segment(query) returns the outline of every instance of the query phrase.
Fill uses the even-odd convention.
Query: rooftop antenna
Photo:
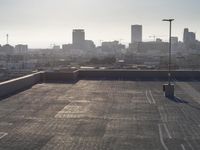
[[[10,35],[6,34],[6,43],[8,46],[9,42],[9,36]]]

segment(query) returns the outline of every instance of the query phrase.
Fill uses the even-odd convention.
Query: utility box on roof
[[[165,97],[170,98],[174,98],[174,84],[165,84],[163,85],[163,89],[165,96]]]

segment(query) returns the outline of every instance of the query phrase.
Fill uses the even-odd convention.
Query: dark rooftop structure
[[[125,75],[130,74],[134,75],[140,72],[131,72],[125,73],[120,71],[114,72],[116,78],[119,73],[121,78],[107,79],[104,75],[100,78],[102,72],[97,72],[98,76],[93,72],[86,71],[80,72],[74,77],[70,76],[74,81],[55,82],[55,77],[61,79],[63,74],[43,73],[32,75],[0,84],[1,95],[0,108],[0,149],[5,150],[39,149],[44,150],[50,149],[83,150],[179,150],[200,150],[200,87],[199,80],[195,78],[188,80],[177,80],[175,91],[176,95],[175,99],[168,99],[163,96],[162,86],[165,81],[163,75],[163,80],[158,78],[154,78],[142,80],[140,77],[132,79],[122,78]],[[19,88],[15,92],[6,94],[1,91],[4,89],[10,89],[14,86],[20,87],[22,82],[26,86]],[[112,71],[103,74],[111,77]],[[199,72],[193,72],[194,77],[198,77]],[[181,79],[180,73],[174,72],[175,75]],[[86,78],[88,72],[91,78]],[[185,75],[191,76],[189,72]],[[149,72],[151,75],[156,72]]]

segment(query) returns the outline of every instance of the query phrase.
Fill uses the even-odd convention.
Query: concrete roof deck
[[[200,149],[200,85],[198,81],[190,82],[177,82],[175,91],[177,99],[173,100],[166,99],[163,95],[162,88],[163,82],[157,81],[132,81],[88,80],[81,80],[74,84],[62,84],[48,83],[38,84],[27,90],[7,98],[0,101],[0,149],[12,150],[15,149],[40,149],[44,150],[49,149],[84,150],[173,150],[196,150]]]

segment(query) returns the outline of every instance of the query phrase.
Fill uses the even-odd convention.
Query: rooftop
[[[128,150],[132,149],[139,150],[196,150],[200,149],[200,119],[199,115],[200,111],[200,85],[198,81],[176,82],[176,100],[169,100],[163,96],[162,87],[163,82],[159,81],[145,81],[101,80],[80,80],[74,84],[62,83],[43,83],[34,85],[29,89],[4,99],[0,101],[0,149],[12,150],[15,149],[41,149],[43,150],[47,149],[88,150]]]

